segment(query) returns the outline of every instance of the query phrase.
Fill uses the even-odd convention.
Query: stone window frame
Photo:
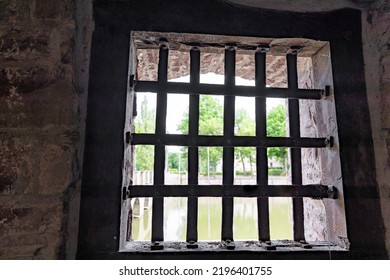
[[[361,11],[349,9],[320,13],[283,12],[239,7],[227,5],[220,1],[205,0],[204,6],[185,0],[160,3],[150,0],[140,2],[132,1],[97,1],[93,4],[96,27],[93,35],[91,57],[86,134],[81,201],[79,235],[77,259],[134,259],[145,258],[186,259],[217,259],[222,258],[251,259],[347,259],[368,258],[372,259],[387,258],[383,223],[376,177],[372,135],[365,83],[361,30]],[[129,35],[131,30],[145,30],[168,31],[180,33],[203,33],[261,37],[285,37],[308,38],[330,42],[334,83],[335,99],[338,121],[341,168],[343,176],[346,219],[350,249],[346,252],[291,252],[285,253],[265,252],[207,252],[195,255],[189,252],[173,253],[166,252],[155,254],[120,252],[119,242],[122,193],[122,169],[125,138],[123,132],[126,110],[129,45]],[[144,18],[153,18],[153,21],[145,21]],[[355,125],[351,125],[351,119]]]
[[[332,149],[334,138],[301,137],[300,132],[301,117],[299,107],[310,105],[325,108],[329,106],[321,103],[333,103],[330,99],[332,85],[321,84],[322,89],[301,88],[298,77],[298,59],[306,61],[318,53],[328,58],[325,62],[329,64],[329,45],[325,42],[297,38],[293,39],[252,38],[198,34],[185,34],[150,32],[131,32],[131,40],[129,74],[128,116],[126,124],[127,142],[125,154],[123,194],[121,232],[127,239],[120,238],[122,251],[137,251],[198,249],[193,252],[209,250],[278,250],[282,249],[347,250],[345,243],[337,242],[336,234],[345,235],[345,227],[336,233],[328,233],[328,241],[306,242],[305,233],[317,217],[313,217],[307,223],[304,212],[316,210],[314,206],[304,210],[304,204],[312,203],[309,198],[322,199],[337,199],[337,187],[320,184],[320,180],[303,185],[301,148],[324,149]],[[233,242],[233,201],[235,197],[257,197],[259,242],[251,241]],[[207,92],[211,94],[225,96],[225,107],[224,118],[224,134],[218,138],[214,136],[199,137],[198,116],[199,98],[200,92]],[[222,198],[222,236],[220,242],[199,242],[197,232],[198,198],[203,196],[213,196]],[[164,241],[163,227],[164,197],[180,195],[188,198],[187,211],[187,233],[186,242],[170,242]],[[289,241],[270,240],[269,197],[292,197],[294,228],[294,239]],[[213,186],[213,190],[198,185],[198,146],[222,146],[224,150],[223,164],[224,168],[222,186]],[[167,135],[165,131],[166,93],[172,90],[176,93],[190,96],[190,131],[184,135]],[[165,161],[163,149],[173,143],[188,147],[189,184],[183,186],[165,185],[163,177]],[[274,145],[289,146],[292,168],[292,185],[274,186],[268,185],[266,148]],[[140,134],[134,133],[134,113],[136,92],[157,91],[157,116],[157,127],[154,133]],[[266,120],[265,97],[277,97],[288,99],[290,137],[275,138],[266,136]],[[257,186],[241,186],[233,184],[233,149],[240,146],[257,148]],[[152,197],[156,202],[153,207],[152,224],[152,242],[132,241],[131,228],[134,210],[130,199],[136,199],[140,197]],[[256,137],[235,136],[233,131],[234,123],[231,112],[235,110],[234,98],[238,96],[253,96],[256,101]],[[131,175],[134,163],[126,157],[134,158],[134,145],[153,145],[155,150],[154,183],[150,186],[134,185]],[[216,86],[200,83],[201,53],[214,53],[218,56],[224,52],[225,84]],[[173,50],[190,57],[190,83],[171,83],[167,81],[170,62],[176,65],[175,61],[169,61],[168,53]],[[255,62],[253,70],[257,85],[242,87],[235,85],[236,69],[236,59],[244,54],[251,56]],[[287,65],[286,71],[288,84],[286,88],[274,87],[266,87],[266,82],[276,78],[267,76],[267,64],[280,60],[279,57],[285,57]],[[140,63],[149,69],[159,70],[157,76],[146,73],[156,81],[145,81],[136,79],[138,72],[145,72],[137,66]],[[148,58],[147,49],[154,53],[159,50],[159,61],[138,61],[138,49]],[[328,77],[325,82],[331,83],[330,69],[323,66],[318,75],[322,77]],[[344,208],[337,212],[343,217],[332,221],[342,228]],[[329,175],[325,176],[320,170],[322,180],[327,179],[331,183],[337,180]],[[338,226],[329,222],[325,227],[335,228]],[[339,165],[339,157],[336,151],[337,160],[333,160],[333,164]],[[307,68],[304,76],[310,75],[311,67]],[[336,119],[334,108],[328,112]],[[333,204],[326,203],[326,208],[333,208]],[[180,74],[170,72],[174,77]],[[337,134],[337,126],[332,131]],[[342,191],[342,183],[337,186]],[[273,61],[267,63],[267,57]],[[317,124],[320,127],[330,125]],[[183,193],[183,187],[189,191]],[[342,206],[342,201],[337,203]]]

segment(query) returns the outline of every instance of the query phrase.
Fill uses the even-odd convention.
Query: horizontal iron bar
[[[236,147],[284,147],[321,148],[328,147],[331,143],[330,139],[324,138],[313,138],[273,137],[259,138],[255,136],[235,136],[231,137],[219,136],[193,136],[177,134],[165,134],[161,135],[153,134],[132,134],[131,144],[136,145],[157,145],[155,146],[163,145],[186,146],[192,147],[207,146]]]
[[[171,93],[194,94],[221,95],[226,95],[224,96],[232,95],[236,96],[259,97],[279,98],[298,99],[320,99],[324,98],[326,93],[325,89],[299,89],[258,87],[254,86],[238,86],[234,85],[230,86],[215,84],[197,84],[195,85],[188,83],[168,82],[164,84],[158,83],[154,81],[137,81],[135,88],[135,92],[164,92]]]
[[[195,185],[153,185],[149,186],[141,185],[132,185],[128,187],[128,197],[181,197],[308,197],[318,199],[329,198],[333,199],[337,198],[337,189],[333,186],[322,185],[318,184],[308,185],[230,185]]]

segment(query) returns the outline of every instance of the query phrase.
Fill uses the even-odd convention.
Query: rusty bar
[[[197,248],[196,244],[198,237],[197,230],[198,208],[198,197],[189,197],[187,204],[187,233],[186,240],[188,243],[190,248]],[[199,132],[199,95],[190,95],[189,116],[189,138],[196,137]],[[198,163],[199,159],[198,148],[193,146],[188,148],[188,184],[198,185],[198,170],[199,168]],[[190,85],[193,86],[199,84],[200,74],[200,51],[196,48],[192,48],[190,51]]]
[[[152,185],[148,186],[142,185],[131,185],[128,187],[129,193],[129,197],[193,197],[222,197],[226,198],[239,197],[258,197],[262,198],[275,197],[289,197],[298,198],[307,197],[319,199],[337,199],[337,190],[335,187],[331,186],[316,184],[308,185],[203,185],[191,184],[189,185]]]
[[[132,134],[131,139],[131,144],[136,145],[169,145],[195,147],[204,146],[240,147],[259,147],[263,148],[270,147],[293,147],[316,148],[324,148],[329,146],[330,140],[326,138],[290,137],[268,137],[262,138],[255,136],[235,136],[231,137],[225,136],[194,136],[174,134],[161,135],[149,134]]]
[[[161,44],[160,49],[158,72],[158,83],[162,86],[158,93],[157,98],[156,121],[156,135],[164,135],[166,131],[167,94],[163,90],[163,86],[167,81],[168,57],[168,50],[167,45]],[[161,245],[156,243],[156,242],[164,240],[163,224],[164,218],[164,198],[157,197],[153,199],[152,214],[152,224],[151,241],[157,246],[152,245],[152,249],[156,249],[161,247]],[[165,146],[161,146],[155,146],[154,176],[154,185],[164,185],[165,150]]]
[[[165,86],[165,91],[170,93],[187,94],[201,94],[216,95],[235,96],[260,97],[277,98],[300,99],[309,99],[318,100],[323,98],[326,93],[326,89],[303,89],[291,90],[288,88],[268,88],[260,89],[256,87],[246,86],[239,86],[231,85],[233,90],[226,93],[224,85],[206,84],[201,84],[193,86],[189,83],[168,82]],[[137,81],[135,88],[135,92],[157,92],[159,88],[158,82],[154,81]]]
[[[267,197],[257,197],[258,221],[258,239],[261,241],[266,241],[270,240],[269,215],[269,201]],[[263,147],[256,147],[256,179],[258,185],[268,185],[268,167],[267,148]],[[255,103],[256,123],[256,136],[259,140],[266,138],[266,98],[262,97],[256,97]],[[256,87],[260,89],[266,89],[266,53],[265,49],[262,49],[255,53],[255,69],[256,67],[255,77]]]
[[[293,198],[293,222],[294,240],[297,241],[305,240],[304,231],[304,219],[303,198]],[[299,100],[289,100],[288,104],[289,120],[289,125],[290,137],[300,137],[300,123],[299,104]],[[292,184],[301,185],[302,183],[302,171],[301,152],[301,148],[295,148],[290,149],[291,160]],[[297,62],[297,56],[295,52],[287,55],[287,62],[288,84],[289,89],[296,90],[298,87]]]
[[[235,84],[235,58],[236,52],[234,46],[227,46],[225,49],[225,89],[227,96],[224,97],[224,137],[234,137],[235,113],[235,97],[233,96],[232,89]],[[233,197],[224,197],[222,200],[222,226],[221,239],[224,241],[233,240],[233,212],[234,204]],[[223,147],[223,185],[232,185],[234,180],[234,147]]]

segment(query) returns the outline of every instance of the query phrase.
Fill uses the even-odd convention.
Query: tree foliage
[[[199,102],[199,135],[223,135],[223,107],[217,100],[210,96],[206,95],[201,95]],[[207,173],[208,169],[208,161],[209,163],[209,169],[210,173],[215,174],[216,169],[222,158],[222,147],[200,147],[199,150],[200,164],[200,168],[202,173]],[[184,133],[188,133],[189,129],[189,117],[188,112],[185,112],[181,121],[178,126],[178,130]]]
[[[240,109],[237,113],[236,117],[235,128],[235,135],[240,136],[255,136],[255,121],[250,117],[245,109]],[[253,174],[253,163],[255,163],[256,155],[256,149],[252,147],[236,147],[235,150],[235,158],[241,162],[244,174],[248,173],[247,172],[245,163],[249,161],[250,167],[250,173]]]
[[[223,135],[223,106],[216,99],[211,96],[205,95],[200,95],[199,108],[199,135]],[[267,114],[267,137],[286,137],[286,119],[285,106],[282,104],[270,110]],[[135,124],[135,133],[154,133],[155,129],[155,107],[149,105],[148,98],[144,95]],[[209,172],[215,174],[218,164],[220,164],[222,157],[222,147],[199,147],[200,172],[205,173]],[[255,136],[255,121],[248,115],[246,110],[241,109],[236,112],[235,125],[235,135],[240,136]],[[154,161],[154,150],[153,146],[145,145],[138,145],[136,148],[136,170],[152,170]],[[235,150],[235,158],[241,162],[244,173],[249,173],[245,164],[249,163],[251,174],[256,158],[256,149],[252,147],[237,147]],[[285,165],[287,157],[287,148],[281,147],[268,148],[268,158],[274,158]],[[187,134],[189,130],[189,114],[185,111],[177,129],[183,133]],[[178,153],[173,153],[168,155],[168,167],[171,169],[178,169]],[[181,170],[187,170],[187,150],[182,147],[181,162]]]
[[[286,110],[285,105],[281,104],[269,111],[267,115],[267,137],[286,137]],[[283,147],[273,147],[268,149],[268,157],[273,157],[284,165],[287,158],[287,148]]]
[[[181,172],[185,171],[183,172],[187,171],[188,167],[187,168],[188,163],[187,154],[187,148],[183,147],[181,151],[182,152],[172,152],[168,153],[168,169],[171,171],[176,170]]]
[[[135,133],[154,133],[155,129],[155,107],[150,106],[146,95],[145,94],[140,107],[140,111],[137,116],[135,120]],[[152,170],[154,162],[154,147],[150,145],[136,145],[136,170],[141,171]]]

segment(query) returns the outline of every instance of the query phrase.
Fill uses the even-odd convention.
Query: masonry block
[[[0,141],[1,145],[0,154],[0,196],[6,196],[36,193],[37,194],[62,194],[73,182],[73,163],[75,152],[74,145],[78,138],[77,133],[73,130],[68,130],[56,127],[45,130],[39,130],[31,131],[26,129],[9,132],[0,132]]]
[[[62,199],[56,196],[32,196],[25,196],[0,197],[0,241],[2,245],[0,251],[0,259],[24,259],[41,258],[52,259],[58,256],[62,241],[61,233],[62,229],[63,211],[63,203]]]

